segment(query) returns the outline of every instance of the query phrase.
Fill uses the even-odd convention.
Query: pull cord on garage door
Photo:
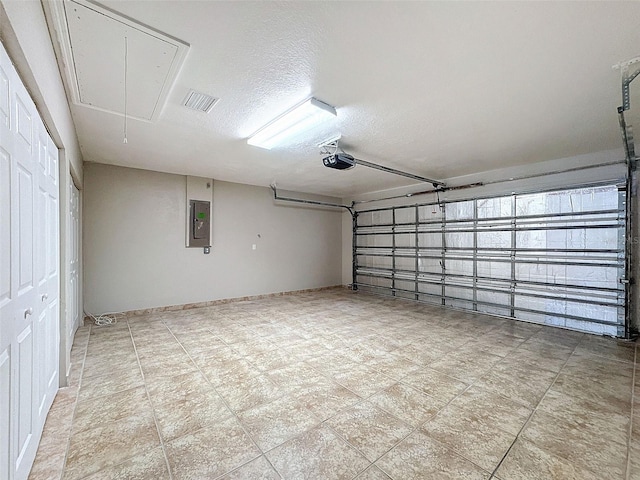
[[[385,207],[358,211],[354,218],[354,288],[362,290],[588,332],[623,337],[625,333],[625,280],[626,190],[623,185],[603,185],[535,193]]]

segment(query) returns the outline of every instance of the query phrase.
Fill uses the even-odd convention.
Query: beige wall
[[[93,313],[113,312],[336,285],[341,284],[341,212],[274,203],[270,189],[218,181],[214,181],[212,214],[213,232],[211,253],[206,256],[201,248],[185,248],[186,210],[186,176],[181,176],[91,163],[85,165],[85,189],[83,219],[85,309]]]

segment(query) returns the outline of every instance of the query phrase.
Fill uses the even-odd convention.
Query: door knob
[[[43,294],[41,298],[42,298],[42,301],[46,301],[44,300],[48,299],[48,294],[46,293],[44,294]]]
[[[25,310],[24,315],[25,320],[27,317],[28,316],[32,314],[33,312],[33,308],[29,308]]]

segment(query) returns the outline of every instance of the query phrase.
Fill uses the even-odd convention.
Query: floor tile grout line
[[[365,456],[363,452],[343,437],[337,432],[329,425],[325,423],[330,419],[326,419],[314,426],[310,429],[300,433],[295,434],[283,442],[264,451],[263,455],[266,458],[267,453],[269,453],[279,448],[285,443],[303,436],[311,430],[315,429],[319,427],[325,427],[332,431],[331,433],[344,442],[350,447],[354,449],[359,454],[369,463],[364,469],[360,471],[355,474],[354,478],[361,474],[375,464],[372,462]]]
[[[537,412],[540,405],[548,393],[555,384],[558,378],[574,354],[579,345],[581,344],[584,338],[584,336],[574,347],[570,356],[565,361],[563,365],[559,370],[551,383],[547,388],[542,396],[533,409],[516,435],[513,441],[492,472],[489,480],[499,477],[496,476],[497,472],[506,458],[507,457],[534,415]]]
[[[410,436],[423,427],[427,423],[435,418],[457,398],[462,395],[474,385],[469,383],[466,388],[460,392],[445,404],[434,414],[428,419],[421,423],[417,426],[413,427],[389,412],[383,409],[382,410],[409,426],[411,430],[408,434],[401,438],[388,449],[372,462],[370,466],[373,465],[377,467],[376,462],[390,452]],[[455,455],[464,459],[484,471],[486,471],[485,469],[479,466],[474,462],[462,455],[461,455],[450,446],[435,439],[431,439],[444,447]],[[359,450],[345,439],[343,439],[346,442],[351,446],[360,452]],[[386,475],[393,479],[390,474],[383,470]],[[420,393],[425,393],[417,389],[415,389]],[[337,432],[335,434],[342,438]],[[328,425],[333,431],[335,430]],[[368,400],[369,397],[363,400]],[[362,473],[363,472],[359,472],[358,475]],[[411,388],[415,388],[408,385]],[[328,420],[334,417],[330,417]],[[402,383],[398,381],[397,383]]]
[[[329,420],[334,417],[339,413],[358,404],[368,400],[372,396],[384,390],[384,387],[367,397],[363,397],[345,386],[341,384],[330,375],[326,374],[323,372],[319,371],[311,365],[306,364],[306,360],[300,360],[300,362],[317,371],[321,375],[329,380],[334,382],[351,393],[359,397],[359,401],[355,402],[355,403],[340,409],[331,416],[323,420],[319,420],[317,416],[310,411],[310,412],[319,422],[311,428],[316,428],[325,424]],[[279,447],[286,442],[293,440],[303,435],[309,431],[308,430],[293,435],[277,445],[267,450],[263,451],[256,443],[256,447],[260,450],[267,461],[280,476],[280,474],[271,463],[266,454],[267,453]],[[330,429],[333,433],[335,435],[357,451],[365,459],[369,462],[369,465],[357,473],[354,478],[356,477],[372,466],[374,463],[369,460],[360,450],[345,439],[328,424],[325,426]],[[247,435],[255,442],[249,433],[244,427],[243,423],[222,397],[216,390],[216,392],[223,400],[228,409],[233,413]],[[215,390],[215,386],[210,382],[204,373],[200,369],[196,363],[196,366],[206,380]],[[187,354],[195,364],[189,353],[176,336],[174,336],[180,344]],[[229,344],[220,337],[218,337],[228,346],[233,349],[233,344]],[[243,466],[247,463],[239,466],[231,471],[234,471]],[[255,408],[261,405],[265,405],[272,402],[267,402],[252,408]],[[399,380],[392,379],[398,384]],[[209,329],[208,330],[215,335],[215,333]],[[251,459],[248,463],[256,459]],[[228,472],[221,475],[222,476],[226,475]],[[166,327],[171,331],[170,327]],[[397,418],[393,414],[392,417]],[[264,375],[264,372],[260,373]],[[398,419],[404,423],[402,420]]]
[[[525,339],[525,341],[520,343],[517,347],[511,350],[510,353],[514,351],[518,348],[521,348],[524,344],[526,341]],[[361,398],[360,402],[361,401],[368,400],[371,396],[370,396],[366,398]],[[457,347],[460,348],[461,348],[465,345],[461,345]],[[500,327],[495,327],[494,330],[498,329]],[[371,468],[371,465],[369,465],[369,466],[365,468]],[[574,348],[574,352],[572,352],[572,355],[575,351],[575,346]],[[635,372],[635,364],[634,366],[634,374]],[[607,356],[601,355],[602,357],[606,357]],[[391,413],[389,414],[393,415],[392,413],[388,412],[386,413]],[[444,408],[447,406],[445,404],[445,407],[441,407]],[[398,380],[394,380],[397,382],[398,382]],[[254,458],[253,460],[249,460],[251,461],[255,460]],[[358,475],[362,473],[361,471]],[[248,325],[249,327],[252,325]],[[85,350],[85,354],[86,356],[86,352]],[[214,388],[215,390],[215,386],[213,386]],[[383,373],[384,375],[384,372],[380,372]],[[376,393],[372,394],[375,395],[375,394]],[[471,342],[466,342],[469,343]],[[183,348],[184,350],[184,345]],[[565,364],[566,366],[566,361]],[[261,372],[264,373],[266,372]],[[556,377],[557,379],[557,374]],[[395,377],[390,377],[393,378]],[[555,383],[555,378],[554,381]],[[465,391],[467,390],[466,388]],[[507,398],[509,397],[504,397]],[[260,457],[255,457],[258,458]],[[239,468],[241,467],[236,467]],[[270,336],[269,338],[271,338]],[[303,338],[305,338],[304,336]],[[530,336],[529,338],[531,338]],[[497,361],[496,363],[498,363]],[[131,330],[130,331],[131,333]],[[180,341],[179,342],[180,344]],[[206,379],[206,376],[205,377]],[[263,455],[264,457],[264,454]],[[278,474],[279,476],[279,473]]]
[[[84,479],[89,478],[102,471],[109,468],[117,467],[124,464],[132,458],[129,457],[116,464],[104,467],[95,472],[89,473],[83,476],[80,480]],[[137,388],[141,387],[143,385],[135,385],[137,386],[130,387],[124,390],[119,391],[112,394],[116,394],[128,391]],[[88,341],[87,343],[87,348],[85,352],[85,359],[88,355]],[[96,398],[102,398],[100,397],[111,395],[106,393],[105,395],[101,395]],[[92,329],[96,326],[92,324],[90,329]],[[77,401],[79,401],[79,393],[78,391]],[[82,432],[89,430],[87,428],[86,430],[82,430]],[[107,325],[103,328],[109,328]],[[75,417],[75,409],[74,411],[74,419]],[[84,359],[83,361],[83,368],[84,366]],[[71,438],[71,434],[69,440],[69,442]],[[101,376],[100,374],[96,376]],[[80,392],[80,385],[79,390]]]
[[[408,388],[414,391],[419,394],[431,399],[437,400],[436,397],[413,386],[402,382],[400,380],[396,380],[396,383],[390,386],[375,393],[367,398],[368,401],[374,396],[382,392],[387,390],[396,385],[400,385],[404,387]],[[372,402],[376,407],[382,410],[397,419],[402,421],[406,424],[413,428],[414,426],[397,417],[394,413],[389,411],[382,406]],[[419,425],[417,428],[433,418],[453,400],[449,402],[444,404],[444,406]],[[465,392],[468,388],[464,390]]]
[[[357,397],[362,401],[366,400],[372,396],[377,394],[386,389],[385,387],[382,387],[366,397],[364,397],[356,392],[354,390],[343,384],[332,375],[331,374],[321,370],[308,363],[308,359],[316,358],[323,355],[322,354],[316,355],[306,358],[295,357],[297,362],[289,363],[289,365],[297,363],[301,363],[305,365],[315,371],[321,376],[343,388]],[[354,362],[363,366],[374,369],[379,373],[392,380],[396,383],[400,383],[400,380],[395,378],[388,375],[383,372],[380,372],[373,367],[368,366],[365,362]],[[249,360],[246,360],[254,366],[260,371],[260,375],[265,375],[269,372],[262,370]],[[339,412],[347,408],[349,408],[345,407],[338,410],[335,414],[328,418],[323,420],[319,420],[321,424],[326,420],[333,417]],[[229,344],[225,342],[226,345],[233,349],[233,344]],[[271,369],[272,370],[278,370],[286,367],[279,367],[281,368]],[[253,408],[263,405],[270,402],[265,403],[261,404],[254,407]],[[273,344],[277,347],[275,348],[280,348],[277,344]],[[209,331],[215,335],[215,332]],[[340,352],[339,355],[343,355]]]
[[[211,479],[212,480],[219,480],[232,473],[236,472],[247,465],[261,458],[264,458],[266,462],[270,465],[273,470],[278,476],[280,480],[284,479],[271,463],[264,452],[260,451],[263,452],[259,456],[252,458],[238,466]]]
[[[476,383],[487,375],[492,371],[494,367],[501,363],[511,354],[523,346],[524,344],[538,333],[544,330],[540,329],[537,332],[522,341],[515,347],[510,350],[509,353],[503,356],[498,360],[494,363],[477,378],[469,383],[457,377],[452,376],[439,370],[430,367],[430,365],[434,363],[433,361],[428,364],[424,368],[429,368],[442,374],[459,381],[468,385],[468,387],[466,388],[452,399],[446,404],[435,414],[429,419],[424,422],[413,431],[417,430],[433,419],[452,403],[455,399],[459,397],[472,387],[477,386]],[[445,444],[444,445],[452,452],[486,471],[486,470],[479,466],[472,460],[461,454],[453,450]],[[506,400],[510,400],[522,406],[527,407],[527,406],[508,397],[504,395],[500,392],[492,392]],[[457,350],[468,344],[473,343],[473,340],[470,340],[452,350],[452,352]],[[565,361],[565,365],[577,347],[580,342],[578,342],[573,348],[572,352]],[[551,384],[555,383],[555,379],[561,370],[564,366],[557,372],[548,371],[551,373],[556,373],[556,376]],[[398,382],[409,387],[416,388],[411,385],[401,381]],[[490,332],[500,328],[498,325],[490,330]],[[502,431],[511,435],[513,435],[509,432],[505,432],[504,430],[500,429]],[[520,432],[519,432],[514,440],[513,444],[517,438]],[[511,449],[511,445],[507,452]],[[535,408],[530,415],[532,415]],[[405,375],[404,378],[409,375]],[[493,479],[493,472],[492,477]]]
[[[146,378],[142,366],[136,345],[134,336],[127,318],[127,326],[136,357],[143,381],[143,383],[151,411],[151,412],[161,446],[170,480],[173,480],[173,472],[172,472],[163,437],[158,422],[149,391]]]
[[[523,347],[523,345],[544,329],[539,329],[537,332],[522,341],[516,346],[512,348],[509,352],[494,363],[477,378],[471,382],[470,386],[476,386],[477,382],[492,372],[495,367],[507,360],[507,357]],[[536,367],[556,375],[551,385],[554,384],[557,377],[569,360],[573,355],[575,351],[582,341],[584,337],[577,342],[575,346],[571,348],[571,353],[568,355],[561,368],[556,371],[548,370],[544,368]],[[493,392],[505,399],[510,400],[523,406],[529,408],[528,406],[507,396],[502,394],[502,392]],[[428,367],[457,380],[463,383],[468,383],[465,381],[430,367]]]
[[[451,405],[456,399],[460,397],[466,392],[475,386],[478,388],[475,384],[479,379],[476,379],[475,381],[468,385],[468,387],[466,388],[448,402],[430,418],[419,425],[414,431],[421,429],[423,427],[429,422],[438,416],[443,410]],[[443,446],[449,451],[455,455],[469,462],[484,471],[488,473],[489,471],[479,465],[473,460],[460,453],[451,446],[432,437],[426,433],[425,433],[429,438]],[[507,397],[502,396],[503,398],[511,400]],[[499,430],[504,431],[498,427]],[[463,409],[463,407],[457,407]],[[509,432],[504,432],[509,434]]]
[[[251,459],[247,462],[235,468],[234,470],[243,466],[250,462],[255,460],[261,456],[263,456],[268,463],[281,479],[283,477],[280,473],[266,456],[264,451],[261,449],[253,438],[249,433],[235,411],[230,406],[224,397],[220,394],[215,386],[204,373],[198,364],[196,363],[191,355],[168,325],[163,319],[162,322],[187,355],[192,363],[194,364],[197,370],[216,393],[225,406],[237,422],[245,434],[258,450],[261,454]],[[232,471],[223,473],[211,480],[223,477]],[[230,345],[222,339],[221,340],[228,346]]]
[[[401,419],[372,403],[368,400],[373,396],[383,390],[381,390],[368,397],[364,398],[361,397],[359,401],[344,408],[340,409],[331,416],[322,421],[321,423],[326,425],[335,435],[357,451],[370,463],[365,469],[357,473],[356,477],[366,470],[383,456],[395,447],[399,443],[400,443],[416,430],[414,427]],[[354,445],[327,422],[334,418],[339,414],[360,404],[365,402],[369,402],[376,408],[384,412],[408,427],[410,430],[408,434],[404,436],[389,449],[372,461],[355,445]]]
[[[631,395],[630,416],[627,440],[627,452],[625,468],[625,480],[630,480],[631,470],[631,447],[633,431],[634,408],[635,396],[635,384],[637,365],[637,343],[634,349],[634,365],[632,378],[631,391]]]
[[[60,475],[61,480],[64,476],[65,471],[73,434],[73,425],[77,411],[82,384],[84,369],[88,352],[89,343],[91,339],[91,334],[93,330],[93,324],[89,324],[89,332],[87,336],[87,340],[82,358],[82,363],[80,367],[78,382],[78,388],[73,408],[73,411],[71,419],[71,424],[69,428],[69,437],[67,441],[64,458]]]
[[[465,381],[460,381],[468,385],[465,389],[455,396],[448,402],[434,415],[429,419],[422,423],[411,431],[404,437],[394,444],[390,449],[386,451],[381,455],[361,472],[359,472],[356,476],[360,474],[373,465],[375,465],[375,461],[379,460],[381,458],[394,448],[405,439],[420,428],[425,424],[436,416],[457,398],[473,386],[475,381],[469,384]],[[441,444],[446,448],[457,456],[458,456],[482,469],[483,471],[487,471],[486,470],[478,466],[471,460],[451,449],[451,447],[446,444]],[[360,450],[345,439],[340,435],[329,425],[326,426],[331,429],[334,433],[336,435],[357,451],[362,454],[365,459],[369,460]],[[372,396],[384,390],[384,388],[380,389],[367,397],[361,397],[357,393],[356,395],[362,399],[355,404],[357,404],[367,400]],[[346,407],[340,410],[330,417],[322,421],[323,424],[335,416],[342,411],[352,407],[353,405],[348,406],[350,407]],[[532,335],[526,339],[521,342],[518,346],[512,349],[511,353],[517,349],[521,346],[538,332],[537,332]],[[461,348],[465,345],[472,342],[472,340],[469,340],[456,348],[452,350],[456,350]],[[332,376],[323,374],[322,372],[319,372],[331,380],[336,381]],[[283,443],[304,434],[304,432],[292,437],[284,442]],[[501,362],[507,356],[503,357],[492,365],[493,366]],[[390,377],[394,379],[396,383],[402,383],[403,385],[407,385],[400,380]],[[397,419],[392,413],[384,411]],[[350,391],[352,391],[345,386],[340,384],[344,388]],[[490,330],[492,331],[500,327],[495,327]],[[282,444],[279,445],[269,450],[270,451],[276,448]],[[454,376],[450,378],[456,379]],[[407,423],[399,419],[398,419],[404,423]],[[543,331],[540,328],[539,331]],[[574,347],[574,351],[577,346]],[[429,366],[425,365],[425,368]],[[409,385],[407,386],[414,388]],[[489,370],[487,372],[483,372],[486,374]],[[451,376],[446,374],[444,375]]]
[[[323,420],[322,425],[329,429],[336,437],[344,442],[352,448],[366,460],[369,464],[362,470],[357,472],[353,477],[354,478],[360,475],[374,464],[375,461],[371,461],[359,448],[352,444],[345,438],[336,431],[332,426],[327,423],[328,419],[324,421]]]

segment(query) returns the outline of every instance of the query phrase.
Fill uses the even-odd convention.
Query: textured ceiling
[[[357,157],[432,178],[444,178],[618,148],[622,145],[615,108],[620,104],[620,73],[611,68],[614,64],[640,55],[640,2],[335,2],[107,1],[102,4],[130,18],[191,44],[186,60],[157,123],[128,120],[128,144],[123,144],[123,117],[73,104],[72,111],[85,160],[266,186],[275,181],[281,188],[339,196],[405,185],[413,181],[362,167],[339,172],[323,167],[317,147],[306,144],[268,151],[247,145],[246,138],[272,118],[312,95],[337,107],[343,149]],[[193,111],[180,105],[190,88],[221,98],[209,115]]]

